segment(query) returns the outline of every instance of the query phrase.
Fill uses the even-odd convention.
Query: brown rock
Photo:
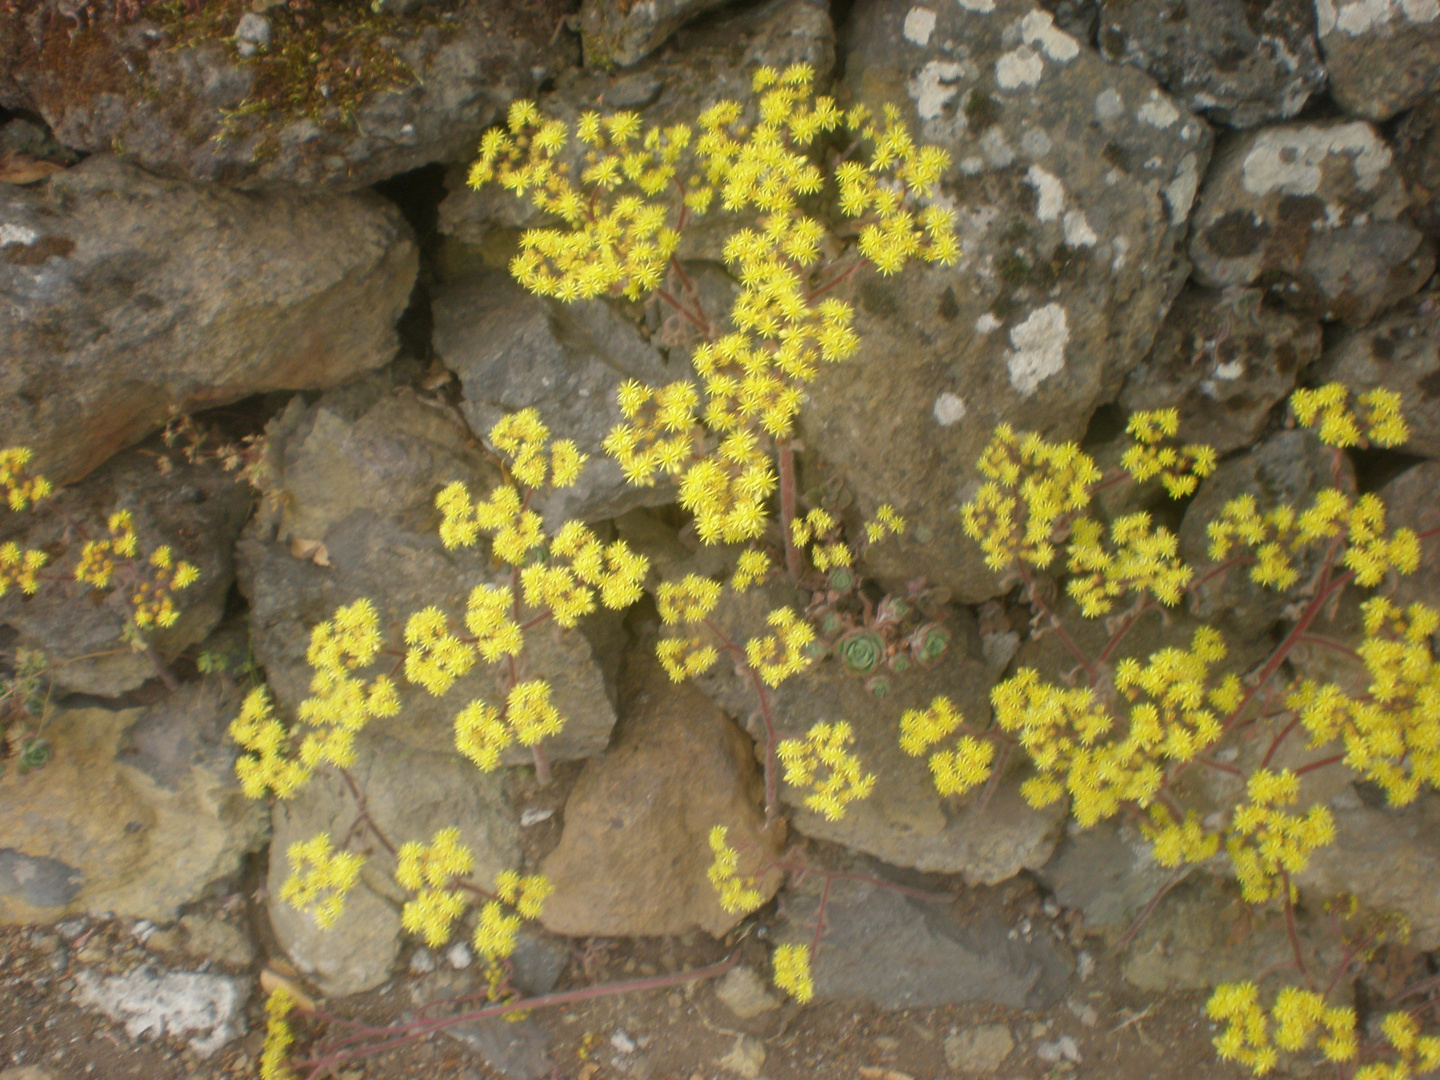
[[[760,782],[749,739],[691,683],[672,684],[653,657],[653,641],[647,638],[635,645],[617,740],[605,756],[588,763],[568,801],[560,844],[544,863],[543,871],[556,887],[540,919],[550,931],[572,935],[675,935],[696,926],[720,936],[741,918],[724,910],[706,876],[712,858],[707,839],[713,825],[728,826],[728,842],[742,853],[742,868],[769,848],[759,807]],[[761,878],[761,892],[768,897],[780,886],[778,871]]]

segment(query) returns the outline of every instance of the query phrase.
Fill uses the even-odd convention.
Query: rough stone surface
[[[974,625],[963,612],[954,612],[947,623],[953,634],[951,647],[929,670],[916,667],[891,678],[888,697],[875,698],[861,679],[845,672],[837,659],[823,659],[769,693],[778,738],[802,738],[815,722],[849,720],[856,738],[850,749],[877,779],[870,797],[850,804],[841,820],[831,821],[802,805],[806,792],[781,783],[780,796],[793,810],[791,823],[799,832],[870,854],[890,864],[941,873],[960,873],[970,884],[994,884],[1045,863],[1058,837],[1063,810],[1059,805],[1036,812],[1019,797],[1020,776],[1011,775],[998,783],[986,807],[979,807],[979,792],[973,792],[959,805],[936,792],[925,757],[912,758],[899,749],[899,718],[906,709],[925,709],[938,694],[946,694],[971,722],[982,730],[990,716],[988,694],[996,673],[978,657],[979,644]],[[757,589],[738,597],[726,596],[713,619],[731,641],[742,642],[767,632],[764,613],[787,602],[783,589],[768,594]],[[752,684],[721,664],[699,682],[732,716],[753,716],[758,706]],[[752,721],[749,731],[757,740],[757,754],[763,754],[763,727]]]
[[[636,506],[673,502],[673,485],[640,488],[627,484],[618,464],[605,454],[601,445],[612,427],[623,421],[615,395],[620,383],[631,378],[659,387],[679,376],[668,370],[659,352],[604,302],[595,300],[564,304],[530,295],[503,273],[493,272],[457,282],[439,293],[434,304],[436,355],[458,376],[465,395],[461,407],[472,429],[483,437],[504,414],[534,406],[555,438],[572,438],[591,457],[577,484],[542,500],[546,517],[556,525],[570,518],[593,519],[615,515]]]
[[[1261,6],[1238,0],[1170,0],[1164,4],[1146,0],[1105,0],[1101,11],[1100,42],[1102,56],[1145,70],[1190,110],[1232,127],[1247,128],[1293,117],[1327,81],[1316,40],[1313,0],[1281,0]]]
[[[43,732],[53,753],[45,768],[23,774],[10,768],[0,780],[0,922],[54,922],[76,913],[108,911],[164,923],[174,920],[179,907],[196,899],[210,883],[238,872],[244,855],[261,844],[266,830],[263,806],[243,797],[233,776],[234,747],[223,736],[239,701],[214,689],[188,685],[155,706],[117,711],[94,708],[54,710]]]
[[[234,580],[233,547],[251,507],[251,493],[236,477],[211,464],[190,465],[180,459],[162,473],[152,452],[123,452],[77,484],[23,514],[7,514],[0,521],[0,542],[13,541],[25,549],[43,549],[51,555],[51,566],[73,571],[85,539],[106,538],[108,516],[121,509],[132,513],[138,542],[137,564],[143,567],[154,548],[169,545],[176,559],[192,563],[201,573],[192,585],[173,594],[179,617],[170,628],[152,628],[145,634],[163,663],[202,641],[220,623]],[[0,622],[16,631],[16,646],[43,651],[53,666],[56,688],[108,697],[120,695],[157,676],[156,664],[148,654],[130,649],[121,637],[133,612],[126,590],[131,583],[120,569],[112,589],[101,593],[73,580],[48,581],[30,598],[13,589],[0,602]]]
[[[673,684],[653,658],[653,642],[642,640],[631,649],[623,722],[606,756],[587,764],[566,804],[564,829],[558,846],[541,866],[556,888],[539,917],[549,931],[575,936],[676,935],[697,926],[719,937],[743,917],[724,911],[706,875],[712,859],[707,836],[716,824],[728,827],[728,843],[743,853],[741,870],[754,865],[773,846],[763,833],[757,772],[746,736],[690,683]],[[758,887],[768,899],[781,882],[777,871],[761,876]]]
[[[1213,288],[1258,285],[1295,309],[1323,319],[1361,326],[1419,289],[1434,271],[1434,248],[1407,219],[1410,198],[1391,151],[1375,127],[1358,120],[1276,126],[1244,135],[1229,146],[1208,174],[1194,213],[1189,249],[1198,283]]]
[[[319,20],[308,16],[308,32],[286,11],[269,11],[271,46],[246,58],[222,36],[234,32],[233,25],[186,39],[186,20],[163,27],[149,21],[94,19],[74,34],[43,5],[12,6],[0,19],[0,104],[41,115],[64,144],[89,153],[122,149],[126,158],[153,172],[240,188],[353,190],[434,161],[462,160],[472,154],[481,133],[515,97],[533,96],[536,85],[571,61],[573,46],[564,35],[551,44],[564,5],[549,1],[517,6],[466,0],[447,12],[401,17],[364,11],[359,29],[351,31],[362,72],[367,63],[374,74],[357,85],[342,77],[329,101],[316,99],[305,55],[323,46],[332,57],[344,57]],[[397,60],[414,72],[414,80],[383,73]],[[290,104],[295,93],[308,104]]]
[[[236,968],[248,968],[254,959],[254,947],[248,935],[235,925],[212,916],[208,917],[196,914],[188,914],[180,919],[179,926],[184,934],[184,950],[194,956]]]
[[[0,353],[16,359],[0,372],[0,422],[8,442],[33,448],[37,467],[58,484],[77,479],[181,412],[213,407],[270,389],[324,388],[391,361],[396,349],[395,322],[407,304],[417,267],[416,247],[398,211],[371,194],[327,198],[257,197],[156,177],[106,155],[97,155],[33,188],[5,187],[0,204],[0,299],[15,316],[0,324]]]
[[[1411,946],[1424,952],[1440,947],[1440,894],[1434,886],[1440,871],[1440,797],[1429,791],[1408,808],[1392,808],[1385,804],[1371,805],[1349,791],[1329,801],[1336,828],[1336,842],[1312,853],[1309,866],[1295,877],[1302,890],[1327,899],[1346,892],[1357,897],[1366,910],[1399,913],[1411,922]]]
[[[249,991],[248,980],[213,973],[158,970],[144,966],[123,975],[102,977],[91,971],[81,971],[76,978],[79,1003],[98,1010],[123,1025],[131,1038],[189,1037],[189,1046],[198,1056],[207,1057],[245,1032],[245,1004]]]
[[[1139,930],[1121,963],[1125,980],[1146,993],[1209,989],[1222,982],[1236,982],[1255,978],[1255,973],[1294,964],[1282,913],[1276,905],[1268,908],[1245,905],[1234,888],[1206,875],[1194,875],[1167,894]],[[1308,957],[1320,953],[1315,967],[1325,970],[1339,959],[1340,951],[1328,926],[1319,926],[1313,935],[1303,922],[1298,930]]]
[[[341,776],[316,776],[291,799],[276,804],[268,881],[270,918],[277,940],[296,966],[328,994],[340,995],[368,990],[385,980],[398,954],[401,930],[399,908],[405,897],[392,880],[394,863],[377,844],[338,921],[328,930],[319,929],[312,918],[279,899],[281,887],[291,872],[286,853],[290,845],[326,831],[334,838],[343,837],[358,813],[355,800]],[[369,731],[357,738],[357,762],[349,771],[365,797],[368,813],[396,847],[409,840],[428,842],[439,829],[454,826],[475,857],[474,881],[490,889],[498,872],[517,867],[519,831],[503,792],[503,774],[484,774],[454,753],[428,752]]]
[[[255,655],[279,701],[292,710],[308,695],[312,670],[305,661],[311,629],[343,605],[368,596],[397,648],[408,616],[432,604],[463,620],[464,599],[477,584],[492,582],[485,546],[446,552],[438,538],[434,493],[451,480],[467,481],[475,498],[483,498],[498,477],[459,421],[404,392],[393,393],[377,380],[327,395],[313,408],[293,405],[270,426],[272,452],[266,479],[272,512],[256,520],[237,546],[239,586],[248,598]],[[624,637],[617,615],[607,611],[588,616],[576,630],[565,631],[548,622],[526,633],[528,670],[551,681],[556,706],[567,719],[566,729],[544,745],[551,761],[590,756],[605,748],[614,719],[614,678]],[[453,718],[470,700],[495,694],[494,666],[480,663],[439,698],[399,677],[401,715],[376,725],[378,730],[436,754],[451,747]],[[505,764],[529,764],[532,752],[517,745],[506,751]]]
[[[1386,120],[1440,89],[1440,5],[1422,0],[1315,0],[1317,31],[1329,73],[1331,94],[1348,113],[1377,121]]]
[[[1218,517],[1226,502],[1243,494],[1253,495],[1262,514],[1283,503],[1302,508],[1309,506],[1318,490],[1332,485],[1333,452],[1308,431],[1297,429],[1278,433],[1247,454],[1226,460],[1201,485],[1186,511],[1179,532],[1181,558],[1192,566],[1208,565],[1209,540],[1206,531],[1208,523]],[[1189,613],[1219,628],[1231,645],[1268,639],[1268,631],[1291,601],[1285,595],[1255,583],[1243,565],[1190,590]],[[1306,581],[1320,555],[1312,551],[1296,560],[1301,582]],[[1341,488],[1353,490],[1353,478],[1348,463],[1342,463]]]
[[[1014,1008],[1042,1008],[1063,998],[1071,965],[1046,933],[1027,940],[1007,936],[1007,929],[996,921],[956,919],[941,903],[912,899],[894,890],[864,882],[837,879],[831,883],[825,914],[827,933],[811,961],[816,999],[864,1000],[887,1010],[930,1007],[979,1000]],[[822,884],[813,876],[797,887],[775,936],[781,942],[810,942]]]
[[[1398,392],[1410,436],[1402,451],[1432,458],[1440,457],[1440,293],[1426,293],[1405,303],[1370,326],[1346,333],[1328,347],[1313,376],[1319,382],[1340,381],[1359,394],[1379,387]]]
[[[1440,94],[1418,105],[1398,123],[1391,137],[1398,167],[1409,183],[1413,202],[1412,216],[1415,223],[1432,238],[1440,237]]]
[[[1178,408],[1180,415],[1180,441],[1210,444],[1222,453],[1254,444],[1265,430],[1275,405],[1288,396],[1299,373],[1320,357],[1321,327],[1316,321],[1263,304],[1263,292],[1247,288],[1229,294],[1200,290],[1184,291],[1169,312],[1145,361],[1129,373],[1117,402],[1127,411]]]
[[[976,1026],[947,1037],[944,1043],[944,1052],[947,1065],[952,1069],[964,1073],[990,1073],[997,1070],[1014,1048],[1014,1041],[1007,1024],[991,1023]]]
[[[628,0],[584,0],[580,12],[580,24],[586,65],[591,67],[632,66],[659,47],[676,29],[689,20],[725,4],[729,0],[652,0],[646,3],[633,3]]]
[[[913,267],[890,278],[861,274],[850,291],[861,347],[855,358],[822,371],[799,418],[806,447],[845,477],[863,514],[889,501],[911,522],[908,532],[866,557],[885,584],[921,576],[950,587],[959,601],[977,602],[1003,591],[960,525],[958,510],[979,484],[975,463],[998,422],[1064,439],[1081,436],[1095,407],[1113,399],[1126,372],[1147,354],[1161,320],[1189,270],[1176,248],[1211,149],[1208,126],[1173,103],[1143,72],[1105,62],[1052,25],[1050,14],[1018,1],[940,6],[929,33],[905,32],[910,2],[862,0],[853,9],[846,87],[869,106],[894,103],[919,137],[947,148],[955,164],[944,182],[944,199],[953,200],[963,255],[953,268]]]
[[[1171,871],[1154,863],[1149,843],[1132,826],[1103,822],[1087,830],[1072,825],[1053,856],[1036,875],[1062,906],[1082,912],[1086,930],[1117,936],[1129,927],[1132,921],[1171,876]]]

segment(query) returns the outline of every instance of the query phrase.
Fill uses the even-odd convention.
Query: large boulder
[[[23,549],[41,549],[51,556],[50,571],[67,579],[43,581],[37,593],[28,597],[13,587],[0,601],[0,625],[14,630],[16,647],[44,652],[51,669],[55,688],[115,698],[162,674],[158,667],[203,640],[222,620],[234,580],[233,548],[252,506],[252,494],[244,484],[212,462],[189,463],[147,446],[117,455],[83,480],[20,515],[7,513],[0,521],[0,542],[14,541]],[[136,651],[124,638],[134,614],[133,589],[146,580],[150,554],[161,546],[170,547],[174,558],[194,565],[201,573],[192,585],[171,595],[179,617],[171,627],[149,627],[143,636],[153,649]],[[84,541],[109,538],[109,516],[122,509],[132,515],[138,546],[134,562],[118,567],[112,588],[103,593],[69,578],[80,559]]]
[[[258,197],[156,177],[107,155],[97,155],[33,188],[5,187],[0,195],[0,299],[14,315],[0,324],[0,352],[13,359],[0,370],[0,421],[8,443],[31,446],[39,469],[61,484],[76,479],[180,413],[213,407],[268,390],[325,388],[391,361],[397,349],[395,322],[407,304],[417,269],[417,251],[408,227],[394,207],[369,194],[322,198]]]
[[[1188,288],[1171,308],[1145,361],[1129,373],[1117,402],[1127,411],[1176,408],[1180,415],[1179,439],[1186,443],[1206,443],[1223,452],[1254,444],[1264,432],[1275,406],[1294,389],[1297,376],[1320,356],[1322,334],[1319,322],[1263,303],[1264,293],[1253,288],[1229,294]]]
[[[1276,126],[1247,134],[1230,145],[1208,174],[1193,217],[1190,250],[1197,282],[1214,289],[1258,285],[1294,309],[1319,318],[1360,326],[1420,289],[1435,268],[1434,248],[1408,220],[1411,200],[1392,153],[1379,132],[1369,123],[1350,121]]]
[[[639,4],[623,0],[583,0],[579,17],[586,64],[591,67],[632,66],[659,47],[677,29],[687,21],[725,4],[729,0],[655,0]]]
[[[1440,6],[1431,0],[1315,0],[1317,30],[1330,78],[1331,94],[1346,112],[1381,122],[1412,106],[1440,88]]]
[[[894,0],[864,0],[854,8],[850,51],[845,64],[849,89],[868,105],[897,104],[918,137],[949,149],[955,164],[942,185],[942,200],[955,207],[963,255],[954,267],[913,267],[893,277],[861,276],[852,291],[861,346],[857,357],[820,373],[800,418],[805,447],[843,474],[864,514],[889,501],[911,522],[908,531],[866,558],[887,585],[923,575],[971,603],[1002,591],[975,544],[961,532],[958,510],[979,485],[975,462],[1000,421],[1062,439],[1079,438],[1097,406],[1113,400],[1127,371],[1142,359],[1189,269],[1178,247],[1210,149],[1210,131],[1136,69],[1106,63],[1053,25],[1050,15],[1021,0],[941,5],[932,20],[912,18],[912,5]]]
[[[264,843],[268,817],[262,805],[244,797],[232,772],[236,751],[223,734],[238,704],[238,695],[213,682],[187,685],[152,705],[116,711],[97,708],[52,709],[42,732],[52,751],[45,767],[25,772],[10,766],[0,778],[0,921],[9,923],[53,922],[77,913],[102,913],[169,923],[213,882],[240,873],[244,856]]]
[[[482,499],[498,478],[457,419],[408,394],[386,392],[378,381],[327,395],[312,407],[295,406],[272,425],[271,440],[276,446],[269,480],[282,513],[256,518],[237,546],[238,582],[249,603],[254,652],[282,706],[293,710],[308,694],[313,672],[305,660],[312,627],[363,596],[373,601],[391,648],[402,649],[404,625],[411,614],[433,605],[463,621],[465,598],[476,585],[494,581],[486,546],[446,551],[438,536],[434,494],[449,481],[462,480]],[[547,678],[567,727],[543,747],[552,761],[591,756],[605,748],[614,719],[614,681],[624,634],[614,613],[602,610],[567,632],[549,621],[528,631],[523,662],[531,675]],[[453,752],[453,718],[469,701],[496,695],[496,667],[481,662],[439,698],[398,676],[401,714],[375,724],[377,730],[429,753]],[[532,761],[529,749],[513,745],[504,763],[522,764]],[[384,660],[373,673],[392,667]]]
[[[707,839],[713,826],[725,826],[729,845],[742,852],[741,871],[760,870],[775,853],[774,834],[764,831],[759,775],[748,738],[691,683],[673,684],[654,657],[652,638],[644,638],[632,647],[618,736],[603,757],[587,763],[567,801],[560,844],[546,858],[541,869],[556,887],[540,917],[549,930],[572,936],[634,936],[677,934],[698,927],[721,937],[744,917],[721,908],[717,891],[705,876],[714,858]],[[782,874],[773,869],[755,874],[766,900],[779,886]]]
[[[1232,127],[1247,128],[1294,117],[1325,83],[1326,75],[1316,42],[1314,0],[1281,0],[1260,6],[1240,0],[1175,0],[1166,4],[1145,0],[1105,0],[1101,11],[1100,46],[1105,58],[1133,65],[1149,73],[1190,110]]]
[[[260,16],[237,4],[207,4],[198,14],[149,4],[140,21],[74,16],[76,26],[51,4],[11,5],[0,18],[0,105],[41,115],[65,145],[87,152],[112,151],[149,170],[187,179],[252,189],[354,190],[436,160],[454,160],[472,152],[483,128],[499,117],[511,99],[534,94],[536,85],[573,60],[573,39],[555,34],[565,6],[553,0],[517,6],[462,0],[401,16],[360,4],[334,4],[304,14],[272,5]]]

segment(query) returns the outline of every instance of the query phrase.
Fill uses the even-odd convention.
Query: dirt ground
[[[1068,938],[1095,961],[1085,980],[1073,979],[1068,999],[1044,1011],[1009,1010],[982,1004],[889,1012],[854,1002],[786,1003],[743,1021],[718,997],[713,979],[534,1011],[518,1027],[547,1044],[555,1080],[730,1080],[836,1078],[859,1080],[914,1080],[973,1075],[946,1062],[946,1038],[998,1023],[1008,1029],[1014,1046],[990,1075],[1002,1080],[1103,1077],[1107,1080],[1206,1080],[1243,1074],[1216,1061],[1210,1042],[1214,1028],[1202,1014],[1205,995],[1193,993],[1154,998],[1136,991],[1119,977],[1117,961],[1093,939],[1083,940],[1062,911],[1052,920],[1040,892],[1029,882],[1017,881],[992,889],[967,890],[963,906]],[[19,1065],[43,1069],[23,1080],[207,1080],[256,1076],[263,1035],[262,991],[255,987],[247,1006],[248,1033],[204,1060],[181,1039],[132,1038],[118,1025],[72,1000],[78,971],[125,972],[149,958],[163,967],[196,968],[137,939],[133,922],[76,920],[57,928],[12,928],[0,932],[0,1075]],[[765,975],[768,928],[767,908],[721,942],[699,933],[676,939],[590,939],[563,943],[570,954],[556,991],[696,970],[731,959]],[[480,1080],[502,1077],[484,1059],[451,1037],[432,1037],[323,1074],[347,1080],[399,1080],[435,1076]],[[336,1015],[377,1024],[403,1019],[438,976],[460,992],[482,985],[475,966],[452,972],[440,956],[438,973],[422,973],[402,960],[397,977],[374,992],[320,1005]],[[208,914],[262,932],[263,911],[248,888],[207,901]],[[259,956],[245,973],[255,976],[267,962],[282,968],[261,932]],[[314,1037],[336,1029],[304,1021],[296,1027]]]

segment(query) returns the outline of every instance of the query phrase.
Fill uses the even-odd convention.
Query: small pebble
[[[470,966],[473,961],[473,955],[467,944],[462,941],[457,941],[445,952],[446,960],[454,970],[462,970]]]
[[[520,823],[522,827],[529,827],[550,819],[554,813],[554,809],[527,808],[521,814]]]
[[[412,955],[409,962],[409,970],[415,974],[427,974],[434,971],[436,967],[436,959],[433,953],[423,948],[415,951]]]
[[[609,1038],[610,1045],[618,1052],[625,1055],[634,1054],[637,1045],[623,1029],[617,1029]]]

